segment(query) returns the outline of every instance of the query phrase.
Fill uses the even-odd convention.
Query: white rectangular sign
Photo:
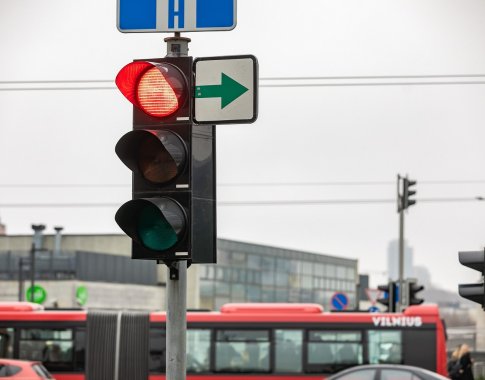
[[[258,63],[256,57],[249,55],[199,58],[194,61],[195,81],[195,92],[194,121],[199,124],[227,124],[252,123],[257,119],[258,105]]]

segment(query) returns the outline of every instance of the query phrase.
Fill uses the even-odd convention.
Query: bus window
[[[379,364],[384,363],[401,364],[403,363],[402,350],[402,332],[397,330],[391,331],[368,330],[368,346],[369,364]]]
[[[18,366],[14,365],[5,364],[0,364],[0,378],[3,379],[8,377],[12,377],[20,372],[21,372],[22,368]]]
[[[14,330],[11,328],[0,328],[0,358],[13,358],[13,350]]]
[[[259,373],[270,372],[269,357],[270,344],[268,330],[218,330],[216,334],[216,355],[215,368],[216,372]]]
[[[309,372],[318,372],[333,373],[352,366],[358,365],[363,363],[362,335],[361,332],[351,331],[331,331],[314,330],[309,331],[307,368]]]
[[[150,352],[149,359],[149,371],[157,373],[165,373],[166,357],[166,331],[163,329],[156,329],[152,328],[150,331],[149,348]]]
[[[187,371],[199,373],[202,372],[209,372],[210,368],[210,354],[211,332],[210,330],[190,329],[187,332]]]
[[[48,369],[53,372],[58,371],[73,370],[73,329],[21,329],[19,345],[19,359],[39,361],[43,362]]]
[[[74,352],[75,358],[75,368],[74,366],[75,371],[84,371],[85,369],[86,346],[86,332],[84,328],[78,328],[75,332],[75,354]]]
[[[275,330],[275,340],[276,344],[275,349],[275,372],[280,373],[302,373],[302,354],[303,330]]]

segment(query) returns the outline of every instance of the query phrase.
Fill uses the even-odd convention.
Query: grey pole
[[[186,321],[187,273],[187,261],[171,262],[168,268],[167,293],[167,309],[166,332],[166,380],[186,380],[186,337],[187,325]],[[188,55],[188,44],[191,39],[183,37],[177,32],[174,37],[164,38],[167,45],[167,57],[179,57]]]
[[[167,309],[166,332],[166,380],[186,380],[186,332],[187,328],[186,317],[187,270],[187,261],[180,261],[171,264],[168,269],[167,294]]]
[[[33,243],[32,244],[30,254],[31,279],[31,297],[30,301],[34,303],[35,271],[35,256],[37,251],[42,249],[42,238],[43,238],[42,234],[45,228],[45,225],[33,225],[31,226],[34,231]]]
[[[31,288],[30,298],[29,302],[34,302],[34,296],[35,290],[34,292],[35,286],[35,253],[36,249],[34,243],[33,242],[31,247],[30,254],[30,267],[31,281],[31,285],[30,290]]]
[[[401,311],[404,309],[405,305],[404,279],[404,211],[401,206],[400,215],[399,238],[399,288],[398,293],[399,291],[398,304],[397,311]]]
[[[23,301],[24,297],[23,274],[23,258],[21,257],[20,256],[19,261],[18,275],[19,285],[19,292],[18,299],[19,301]]]

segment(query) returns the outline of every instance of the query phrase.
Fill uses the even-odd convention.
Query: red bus
[[[227,304],[222,307],[220,312],[189,312],[187,338],[187,380],[227,380],[232,379],[273,380],[322,379],[345,368],[361,364],[396,363],[418,366],[446,376],[446,361],[445,330],[436,305],[411,306],[401,313],[324,312],[321,306],[316,304]],[[0,303],[0,356],[43,362],[58,380],[136,380],[140,379],[165,380],[165,313],[108,312],[75,310],[45,310],[37,305],[28,303]]]

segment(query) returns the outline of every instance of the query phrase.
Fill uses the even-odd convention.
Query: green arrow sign
[[[238,98],[243,94],[248,91],[248,89],[236,81],[225,74],[221,73],[221,85],[214,85],[196,86],[195,97],[198,98],[221,98],[221,108],[224,108]]]

